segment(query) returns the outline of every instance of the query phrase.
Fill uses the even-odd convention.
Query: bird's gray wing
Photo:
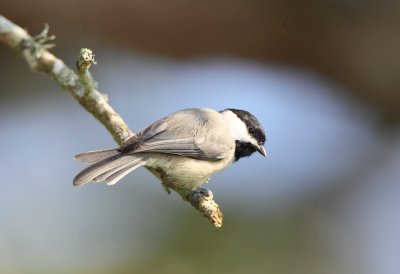
[[[226,158],[225,151],[219,152],[211,146],[206,144],[206,138],[201,138],[194,136],[195,129],[192,130],[193,125],[185,125],[185,134],[176,129],[169,131],[168,119],[166,118],[158,121],[149,126],[128,140],[120,149],[121,153],[157,152],[160,153],[170,154],[183,156],[201,160],[216,161]]]

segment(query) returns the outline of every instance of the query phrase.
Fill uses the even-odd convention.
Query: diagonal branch
[[[37,37],[32,37],[23,29],[7,19],[0,15],[0,41],[19,54],[27,63],[33,71],[41,72],[51,76],[58,85],[72,96],[89,112],[99,121],[104,125],[111,134],[116,142],[120,145],[134,134],[129,128],[119,114],[108,104],[106,95],[100,93],[97,89],[97,84],[93,79],[89,71],[90,65],[95,64],[94,55],[90,49],[82,49],[77,64],[78,75],[61,60],[47,50],[54,46],[54,36],[48,36],[48,25]],[[212,192],[206,189],[200,188],[194,190],[173,188],[184,200],[189,202],[217,227],[222,226],[222,213],[219,208],[218,204],[214,203]]]

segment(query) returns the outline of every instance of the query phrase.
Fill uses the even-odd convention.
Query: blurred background
[[[1,165],[0,218],[0,273],[186,273],[361,274],[400,274],[400,198],[400,35],[400,1],[344,1],[314,0],[292,1],[230,0],[198,1],[169,0],[101,1],[1,0],[0,13],[35,35],[41,31],[45,22],[49,23],[51,34],[57,35],[55,54],[73,68],[81,47],[94,49],[98,65],[91,69],[101,91],[109,95],[111,104],[135,131],[176,110],[192,107],[207,107],[219,110],[229,107],[245,109],[257,116],[266,129],[268,158],[253,156],[214,176],[207,187],[212,189],[225,214],[223,229],[215,229],[197,212],[175,194],[167,195],[157,180],[144,169],[140,169],[112,187],[96,183],[75,190],[70,180],[84,167],[73,160],[73,155],[88,150],[114,147],[115,143],[105,129],[47,76],[31,72],[21,58],[0,44],[0,161]]]

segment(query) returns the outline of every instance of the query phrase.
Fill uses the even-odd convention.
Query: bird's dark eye
[[[253,135],[254,135],[256,131],[254,127],[249,127],[249,129],[248,129],[250,134]]]

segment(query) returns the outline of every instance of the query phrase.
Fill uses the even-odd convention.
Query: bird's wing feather
[[[214,151],[203,151],[201,147],[201,143],[197,143],[196,138],[184,138],[178,139],[170,138],[168,137],[173,137],[166,134],[162,134],[162,135],[143,143],[134,151],[135,153],[142,152],[156,152],[183,156],[201,160],[217,161],[223,159],[223,155]]]
[[[210,145],[212,140],[207,142],[207,131],[203,138],[196,137],[198,128],[196,122],[186,122],[180,126],[174,125],[173,127],[169,122],[171,116],[160,120],[152,124],[128,140],[119,150],[123,153],[156,152],[183,156],[201,160],[217,161],[225,158],[227,153],[222,144]],[[204,123],[208,121],[200,121]]]

